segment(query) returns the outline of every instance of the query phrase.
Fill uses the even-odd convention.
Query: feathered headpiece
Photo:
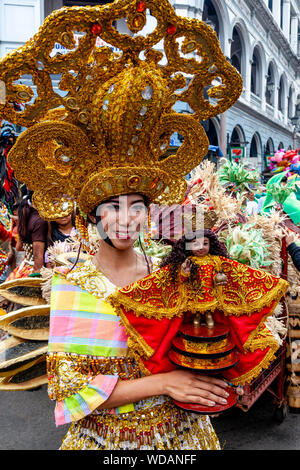
[[[110,196],[134,192],[146,195],[150,201],[162,204],[182,203],[186,189],[185,175],[198,165],[208,150],[208,140],[200,122],[224,112],[237,100],[242,90],[242,78],[236,70],[226,59],[221,49],[215,32],[202,21],[177,16],[167,0],[118,0],[106,6],[63,8],[52,13],[46,20],[36,35],[22,47],[12,52],[0,61],[0,79],[6,84],[6,102],[0,106],[0,114],[12,122],[28,128],[20,137],[8,157],[18,179],[34,192],[33,202],[43,219],[50,220],[70,214],[75,200],[86,214]],[[175,131],[184,137],[184,142],[174,155],[167,154],[171,136]],[[157,22],[155,29],[147,35],[138,34],[146,24],[148,8]],[[34,100],[33,88],[15,83],[25,74],[32,75],[37,95]],[[191,114],[177,113],[172,109],[177,100],[186,102],[192,110]],[[116,21],[125,17],[132,35],[120,33],[114,26]],[[51,74],[61,74],[59,88],[65,92],[64,96],[54,90],[51,81]],[[50,56],[56,42],[68,49],[65,55]],[[121,52],[115,55],[109,46],[96,47],[97,36]],[[163,44],[167,65],[160,63],[164,55],[155,48],[159,43]],[[24,109],[16,111],[12,105],[13,101],[25,103]],[[76,49],[74,40],[74,31],[83,34]]]

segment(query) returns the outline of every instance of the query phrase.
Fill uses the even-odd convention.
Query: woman
[[[49,397],[58,399],[55,412],[57,425],[74,421],[63,442],[62,449],[84,449],[88,448],[109,449],[219,449],[219,444],[208,417],[190,414],[177,410],[170,399],[213,406],[217,403],[226,403],[227,383],[222,380],[186,371],[177,370],[145,377],[132,357],[127,357],[127,336],[114,311],[105,300],[118,289],[141,279],[154,269],[154,262],[139,254],[132,248],[146,220],[147,210],[144,197],[138,194],[130,194],[112,198],[100,204],[97,210],[98,215],[90,215],[103,237],[99,250],[91,261],[65,275],[64,282],[60,276],[56,276],[53,285],[48,364],[50,380]],[[88,296],[77,311],[77,319],[81,311],[86,311],[89,303],[98,301],[102,317],[90,338],[83,338],[83,318],[74,328],[78,333],[80,328],[81,346],[71,340],[70,322],[65,319],[72,312],[67,312],[66,295],[77,286],[74,295]],[[62,322],[59,295],[65,298],[64,323]],[[166,417],[169,421],[170,431],[161,428]],[[89,367],[99,372],[91,378],[87,375]],[[84,350],[94,354],[90,357],[75,354]],[[57,343],[68,337],[69,344],[65,347]],[[97,341],[96,330],[100,335],[101,346],[96,346]],[[98,433],[99,425],[103,432]]]
[[[25,256],[23,260],[8,277],[7,280],[8,281],[22,277],[27,277],[30,275],[39,275],[40,270],[44,265],[44,255],[46,247],[48,224],[39,215],[38,211],[31,204],[30,196],[26,195],[22,200],[18,208],[18,237],[16,245],[16,251],[25,251]]]
[[[224,381],[166,367],[158,358],[159,373],[147,371],[140,356],[145,349],[148,359],[154,349],[131,326],[119,299],[119,293],[137,308],[135,317],[142,327],[148,328],[147,315],[156,322],[157,329],[147,339],[153,341],[163,334],[162,344],[169,346],[163,332],[170,326],[174,334],[181,319],[181,298],[168,283],[169,292],[161,289],[169,278],[167,269],[162,268],[155,277],[154,261],[135,253],[133,246],[146,219],[146,202],[171,205],[182,203],[187,188],[185,176],[202,161],[208,150],[208,139],[200,123],[225,111],[237,100],[242,91],[242,80],[235,68],[228,63],[212,30],[204,23],[184,18],[176,14],[168,0],[151,0],[151,15],[157,19],[157,28],[149,35],[138,34],[147,22],[146,3],[129,0],[117,0],[104,7],[74,7],[53,12],[35,36],[35,40],[13,57],[1,60],[2,76],[10,91],[12,86],[6,79],[6,67],[15,67],[15,61],[36,67],[37,60],[44,62],[43,54],[62,33],[66,44],[72,40],[67,32],[79,28],[85,34],[78,48],[52,61],[41,79],[45,86],[38,89],[38,97],[46,106],[35,107],[34,114],[27,109],[32,90],[28,89],[25,111],[11,117],[29,124],[10,153],[10,162],[16,170],[16,176],[34,191],[33,200],[43,219],[52,220],[71,214],[76,203],[82,215],[90,214],[97,226],[103,240],[93,260],[53,277],[48,360],[49,396],[57,401],[55,413],[57,425],[73,422],[62,444],[62,449],[125,449],[218,449],[219,443],[207,417],[189,414],[175,408],[170,399],[212,405],[226,401],[227,385]],[[59,87],[68,91],[67,96],[60,98],[45,85],[59,65],[64,71]],[[184,136],[184,142],[175,155],[165,154],[174,131]],[[109,26],[121,17],[126,17],[132,36],[124,35]],[[183,99],[194,111],[188,115],[174,112],[174,102]],[[186,37],[182,45],[182,53],[191,52],[200,58],[181,58],[178,53],[177,38],[179,34]],[[115,57],[109,47],[96,48],[96,40],[98,36],[123,53]],[[203,98],[202,90],[206,81],[213,84],[209,93],[218,103]],[[162,66],[162,54],[155,46],[163,43],[168,63]],[[215,73],[223,78],[224,86],[215,85]],[[159,297],[152,297],[152,288],[159,291]],[[186,73],[193,76],[187,85],[185,78]],[[48,112],[50,102],[58,106]],[[75,77],[66,71],[79,70]],[[136,299],[126,298],[132,293]],[[168,303],[159,307],[159,301]]]
[[[63,243],[68,241],[71,237],[75,235],[76,230],[75,229],[75,223],[73,214],[65,217],[57,219],[48,223],[48,234],[47,247],[52,246],[55,242],[59,242]],[[46,267],[51,267],[52,265],[49,258],[48,251],[46,251],[45,256],[45,263]],[[65,245],[66,251],[67,249],[67,245]]]

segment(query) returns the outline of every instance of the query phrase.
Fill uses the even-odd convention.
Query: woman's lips
[[[120,239],[127,240],[131,239],[131,235],[127,232],[125,233],[119,232],[114,233],[116,234],[116,238]]]

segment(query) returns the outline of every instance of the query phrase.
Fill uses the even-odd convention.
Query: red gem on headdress
[[[172,35],[176,33],[177,29],[177,26],[173,24],[169,24],[167,28],[167,33],[168,35]]]
[[[94,23],[91,28],[91,30],[92,34],[97,35],[99,35],[101,33],[102,29],[101,25],[97,24],[99,23]]]
[[[146,9],[146,3],[143,1],[139,1],[136,6],[137,11],[140,13],[144,12]]]

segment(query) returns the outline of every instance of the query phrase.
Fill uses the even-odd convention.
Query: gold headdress
[[[226,59],[222,52],[215,32],[203,22],[176,15],[168,0],[118,0],[107,6],[63,8],[54,12],[47,18],[37,34],[22,47],[12,52],[0,61],[0,79],[6,84],[6,102],[0,106],[0,115],[10,121],[28,128],[19,138],[9,155],[9,160],[16,173],[16,177],[34,191],[33,202],[43,219],[50,220],[70,214],[75,200],[86,214],[109,196],[137,192],[147,195],[152,203],[169,204],[182,202],[186,188],[184,176],[200,163],[208,149],[208,140],[200,122],[225,111],[238,99],[242,89],[242,79],[236,70]],[[174,131],[184,136],[184,142],[174,155],[165,154]],[[155,29],[146,36],[139,34],[147,22],[147,8],[157,22]],[[124,17],[133,36],[119,33],[113,24]],[[30,74],[36,87],[36,98],[31,87],[14,83],[26,74]],[[59,88],[67,94],[61,97],[52,87],[50,74],[61,75]],[[187,102],[192,113],[176,113],[173,108],[176,101]],[[56,42],[68,49],[67,54],[50,57]],[[96,47],[97,36],[121,52],[115,55],[109,46]],[[162,41],[167,65],[162,65],[163,54],[155,49]],[[14,109],[13,102],[25,103],[24,109],[18,112]],[[74,38],[75,31],[83,34],[76,49]]]

